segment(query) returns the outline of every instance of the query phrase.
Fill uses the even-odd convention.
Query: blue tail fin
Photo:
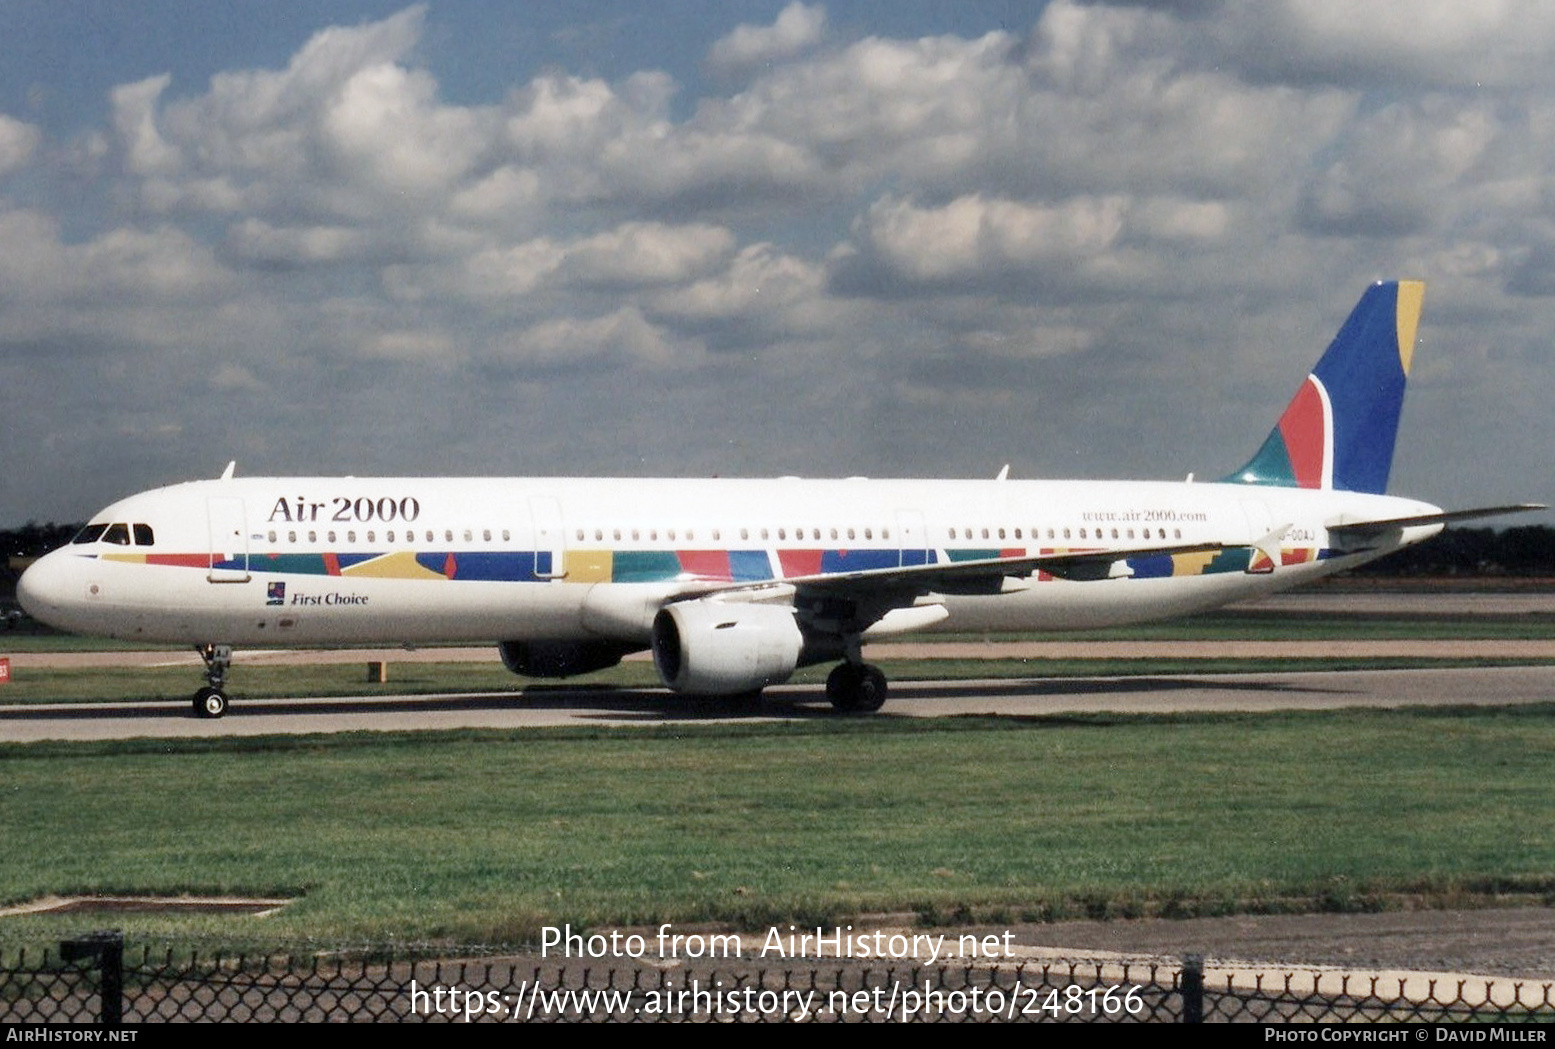
[[[1365,293],[1330,346],[1296,394],[1255,456],[1224,481],[1243,484],[1332,489],[1381,494],[1386,490],[1424,290],[1420,281],[1393,281],[1374,284]]]

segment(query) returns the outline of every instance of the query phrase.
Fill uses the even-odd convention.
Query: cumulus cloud
[[[678,340],[650,322],[635,307],[624,307],[605,316],[583,319],[553,319],[532,326],[494,343],[490,351],[490,362],[516,371],[569,371],[611,364],[631,364],[664,367],[700,356],[701,346],[693,340]]]
[[[742,72],[756,66],[790,59],[813,47],[824,37],[827,15],[822,5],[806,5],[795,0],[782,10],[771,26],[743,24],[713,43],[708,54],[708,65],[716,72],[726,75]]]
[[[31,159],[41,141],[41,132],[35,127],[0,113],[0,175],[21,167]]]
[[[1045,450],[1087,427],[1084,404],[1111,396],[1119,426],[1093,441],[1094,474],[1162,470],[1142,432],[1167,433],[1212,389],[1229,418],[1245,406],[1266,433],[1266,401],[1284,403],[1286,355],[1317,350],[1364,281],[1399,274],[1433,280],[1425,329],[1484,344],[1486,368],[1526,392],[1555,384],[1537,349],[1555,314],[1555,85],[1543,56],[1555,50],[1555,14],[1528,2],[1332,5],[1296,0],[1257,5],[1051,0],[1026,24],[994,24],[964,34],[859,32],[840,39],[819,5],[789,4],[770,24],[664,29],[694,51],[680,67],[599,70],[542,62],[496,87],[456,79],[446,25],[430,58],[422,44],[437,8],[300,35],[295,55],[271,68],[231,68],[197,84],[151,68],[110,91],[108,121],[64,143],[32,124],[0,114],[0,365],[96,352],[122,366],[142,412],[189,411],[191,443],[222,433],[233,417],[173,391],[191,374],[213,398],[287,389],[286,403],[255,407],[276,455],[334,448],[317,419],[351,426],[357,397],[375,428],[413,403],[429,417],[457,419],[467,449],[526,447],[579,470],[618,469],[611,439],[578,430],[597,403],[652,402],[630,421],[645,445],[686,454],[682,420],[693,413],[749,436],[751,472],[861,455],[850,469],[955,472],[990,446]],[[382,428],[371,446],[391,469],[440,468],[420,443]],[[39,401],[74,397],[76,373],[38,369]],[[1191,438],[1215,449],[1232,439],[1215,415]],[[521,414],[490,388],[534,394]]]
[[[250,218],[234,224],[228,232],[228,246],[236,256],[255,264],[287,268],[339,262],[360,253],[367,239],[359,230],[343,226],[276,227],[258,218]]]
[[[1120,278],[1142,276],[1150,266],[1147,250],[1188,251],[1212,246],[1229,232],[1226,204],[1166,198],[1132,199],[1122,195],[1078,196],[1049,204],[986,198],[975,193],[934,208],[888,195],[874,202],[854,226],[852,242],[835,252],[833,276],[838,288],[854,293],[961,292],[1006,289],[1015,293],[1062,284],[1067,287],[1114,286]]]
[[[565,275],[583,284],[598,287],[622,287],[680,283],[702,275],[729,254],[736,241],[730,230],[705,224],[677,227],[656,223],[631,222],[569,246],[559,267]]]
[[[1555,82],[1548,58],[1555,44],[1555,10],[1537,0],[1497,0],[1466,5],[1449,0],[1399,0],[1344,6],[1316,0],[1280,0],[1274,3],[1254,5],[1227,4],[1202,24],[1221,45],[1220,56],[1235,63],[1253,77],[1296,82],[1328,81],[1349,84],[1518,88]]]

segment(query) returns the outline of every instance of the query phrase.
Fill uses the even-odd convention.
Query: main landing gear
[[[854,662],[843,662],[832,671],[828,678],[826,688],[827,698],[838,713],[873,713],[879,710],[885,701],[887,694],[887,681],[883,672],[873,665]]]
[[[232,646],[222,644],[207,644],[196,647],[206,666],[207,685],[197,690],[193,697],[193,709],[195,716],[202,718],[220,718],[225,714],[229,705],[229,700],[224,690],[225,680],[232,661]]]

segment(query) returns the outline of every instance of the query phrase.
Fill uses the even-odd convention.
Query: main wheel
[[[838,713],[872,713],[879,710],[886,698],[887,684],[884,674],[877,668],[871,665],[845,662],[836,666],[827,679],[827,697]]]
[[[193,697],[193,707],[195,716],[210,719],[221,718],[226,713],[229,703],[228,699],[222,691],[209,685],[198,690]]]
[[[836,711],[843,713],[855,710],[856,695],[860,666],[845,662],[835,667],[828,677],[826,687],[827,698]]]
[[[876,666],[866,664],[860,667],[861,675],[855,691],[857,711],[867,713],[874,713],[882,707],[887,697],[887,678]]]

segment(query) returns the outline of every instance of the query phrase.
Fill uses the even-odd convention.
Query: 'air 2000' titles
[[[420,500],[414,496],[358,496],[354,497],[337,495],[324,500],[311,500],[303,496],[290,499],[283,497],[277,499],[266,521],[270,522],[303,523],[324,521],[346,523],[370,523],[415,522],[421,514]]]

